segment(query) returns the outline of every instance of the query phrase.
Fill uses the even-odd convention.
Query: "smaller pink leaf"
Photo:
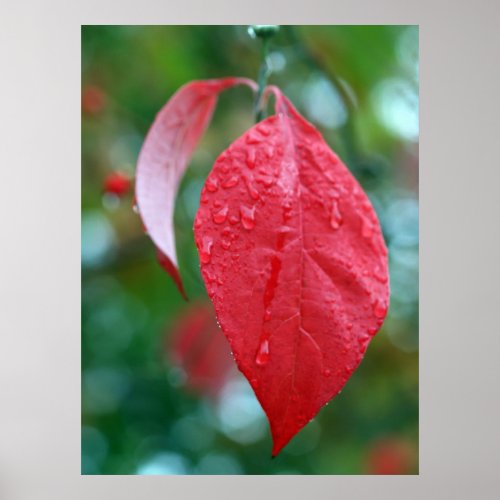
[[[147,135],[138,158],[136,181],[136,198],[139,211],[145,229],[157,248],[159,261],[163,268],[171,275],[183,296],[185,295],[178,268],[173,227],[173,219],[176,196],[180,182],[195,148],[211,119],[216,103],[218,94],[225,89],[238,84],[245,84],[255,89],[255,82],[244,78],[230,77],[221,79],[190,82],[179,89],[159,112]]]

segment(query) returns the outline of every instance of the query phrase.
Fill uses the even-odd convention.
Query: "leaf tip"
[[[184,300],[189,301],[188,297],[185,291],[180,274],[177,268],[173,263],[170,258],[165,255],[161,250],[157,248],[157,259],[162,268],[169,274],[172,278]]]

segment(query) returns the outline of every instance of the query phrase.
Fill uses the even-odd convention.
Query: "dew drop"
[[[244,205],[243,204],[240,208],[241,219],[243,227],[248,230],[252,230],[255,226],[255,206],[254,206],[250,208]]]
[[[214,275],[211,273],[207,271],[204,274],[207,282],[210,283],[216,282],[215,281],[216,279]]]
[[[205,185],[205,186],[208,191],[213,193],[213,192],[217,191],[218,188],[218,184],[217,179],[213,177],[209,177],[206,182]]]
[[[248,192],[250,196],[253,200],[257,200],[261,197],[260,196],[258,192],[249,179],[246,179],[246,184]]]
[[[272,159],[272,158],[274,155],[274,147],[269,145],[268,145],[265,150],[266,151],[266,155],[268,159]]]
[[[370,202],[368,200],[364,200],[361,205],[362,208],[365,213],[370,214],[371,214],[371,210],[372,210]]]
[[[330,218],[330,224],[332,228],[332,229],[336,230],[337,229],[341,226],[343,220],[339,209],[338,202],[334,199],[332,206],[332,208]]]
[[[198,229],[199,228],[202,226],[202,222],[200,218],[196,218],[194,222],[194,228]]]
[[[323,372],[322,372],[325,377],[329,377],[331,374],[331,370],[329,369],[324,369]]]
[[[211,258],[211,252],[213,244],[213,241],[211,237],[204,237],[202,240],[202,244],[200,249],[199,250],[200,260],[202,264],[207,264],[210,262]]]
[[[257,389],[259,385],[258,379],[254,378],[253,377],[250,381],[251,384],[254,389]]]
[[[262,124],[258,126],[257,129],[262,135],[266,136],[266,137],[270,135],[271,131],[270,130],[266,125]]]
[[[247,168],[253,169],[255,166],[256,157],[256,153],[254,148],[249,148],[247,152],[246,165],[249,167]]]
[[[377,328],[372,327],[367,330],[367,331],[371,336],[372,334],[372,336],[376,334],[377,330]]]
[[[348,323],[346,326],[347,330],[352,330],[353,326],[353,325],[352,323]]]
[[[266,322],[271,320],[271,313],[269,309],[266,309],[265,313],[264,314],[264,321]]]
[[[376,317],[380,319],[384,318],[387,312],[387,306],[384,302],[380,300],[376,300],[373,305],[373,311]]]
[[[229,177],[226,181],[222,183],[222,187],[226,189],[229,188],[233,187],[237,185],[239,181],[239,177],[235,175]]]
[[[264,185],[265,187],[269,187],[273,185],[275,181],[274,177],[265,175],[263,175],[257,179],[257,182]]]
[[[238,223],[239,221],[239,217],[235,215],[230,215],[232,216],[229,216],[228,220],[231,225],[234,225]]]
[[[266,364],[269,360],[269,343],[268,339],[263,339],[260,344],[259,347],[257,354],[255,358],[255,363],[260,366],[262,366]]]
[[[228,214],[228,208],[229,207],[225,206],[219,210],[212,213],[212,218],[215,224],[221,224],[225,222]]]
[[[258,144],[261,142],[261,138],[258,136],[254,134],[250,133],[248,133],[245,140],[246,144]]]
[[[224,248],[222,249],[228,250],[231,246],[231,242],[227,240],[223,239],[222,241],[221,239],[221,246]]]
[[[384,284],[387,283],[388,279],[388,278],[387,274],[383,272],[383,271],[380,267],[376,267],[378,268],[375,268],[373,275],[375,279]]]
[[[362,222],[362,227],[361,232],[363,237],[365,238],[369,238],[372,236],[373,232],[373,228],[371,224],[367,219],[363,219]]]

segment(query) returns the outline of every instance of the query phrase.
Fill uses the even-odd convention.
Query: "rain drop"
[[[255,226],[255,206],[254,206],[250,208],[244,205],[243,204],[240,208],[241,219],[243,227],[248,230],[252,230]]]
[[[250,133],[248,133],[245,140],[246,144],[258,144],[261,142],[261,138],[258,136],[254,134]]]
[[[255,150],[254,148],[249,148],[247,152],[246,165],[247,163],[248,168],[253,169],[255,166],[256,155]]]
[[[231,242],[227,240],[223,239],[222,241],[221,239],[221,246],[224,248],[222,249],[228,250],[231,246]]]
[[[238,216],[234,215],[230,215],[232,216],[229,216],[228,220],[231,225],[233,225],[237,224],[239,220]]]
[[[264,321],[266,322],[271,320],[271,313],[269,309],[266,309],[265,313],[264,314]]]
[[[266,364],[269,360],[269,343],[268,339],[263,339],[260,344],[259,347],[257,354],[255,358],[255,361],[257,365],[262,366]]]
[[[205,185],[205,186],[208,191],[213,193],[213,192],[217,191],[218,188],[218,184],[217,179],[213,177],[209,177],[206,182]]]
[[[215,224],[220,224],[224,223],[227,217],[228,213],[228,208],[229,207],[225,206],[219,210],[212,213],[212,218]]]
[[[387,306],[383,301],[379,300],[377,300],[373,305],[373,309],[374,313],[377,318],[382,319],[384,318],[387,312]]]
[[[331,370],[329,369],[324,369],[323,372],[322,372],[325,377],[329,377],[331,374]]]
[[[239,180],[238,176],[234,175],[234,176],[229,177],[226,181],[222,183],[222,187],[226,189],[229,188],[236,186],[238,184]]]
[[[257,129],[262,135],[266,136],[266,137],[270,135],[271,131],[270,130],[266,125],[262,124],[258,126]]]
[[[331,227],[335,230],[339,228],[343,221],[342,216],[339,209],[338,202],[334,199],[332,206],[332,208],[330,218],[330,223]]]
[[[266,147],[266,155],[268,159],[272,159],[272,158],[274,155],[274,150],[273,146],[270,146],[270,145]]]
[[[373,275],[375,279],[384,284],[387,283],[388,279],[388,278],[387,274],[383,272],[382,268],[378,267],[376,268],[375,269]]]
[[[246,183],[247,189],[249,194],[252,199],[257,200],[261,197],[260,196],[258,192],[249,179],[246,179]]]
[[[372,236],[373,232],[373,228],[371,224],[367,219],[363,219],[362,222],[362,227],[361,232],[363,237],[365,238],[369,238]]]
[[[199,250],[200,260],[202,264],[207,264],[210,262],[211,258],[211,252],[213,244],[213,241],[211,237],[204,237],[202,241],[202,244],[200,249]]]

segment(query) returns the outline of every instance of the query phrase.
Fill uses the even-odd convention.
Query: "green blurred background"
[[[418,26],[283,26],[270,44],[267,62],[272,72],[268,82],[279,85],[307,119],[318,127],[368,193],[379,215],[390,253],[391,303],[386,323],[369,346],[365,359],[339,396],[299,433],[277,458],[271,460],[271,438],[265,417],[245,379],[235,371],[223,370],[220,357],[229,356],[224,342],[216,356],[207,350],[207,336],[220,336],[199,311],[206,311],[207,297],[200,275],[192,228],[202,185],[217,155],[254,123],[252,95],[247,88],[232,88],[221,95],[214,119],[195,154],[178,196],[175,220],[180,270],[191,302],[186,303],[156,261],[154,249],[133,209],[132,192],[120,198],[102,191],[106,176],[118,170],[133,178],[138,151],[157,111],[180,86],[190,80],[237,75],[256,79],[263,58],[261,41],[250,36],[247,26],[83,26],[82,39],[82,474],[418,474]]]

